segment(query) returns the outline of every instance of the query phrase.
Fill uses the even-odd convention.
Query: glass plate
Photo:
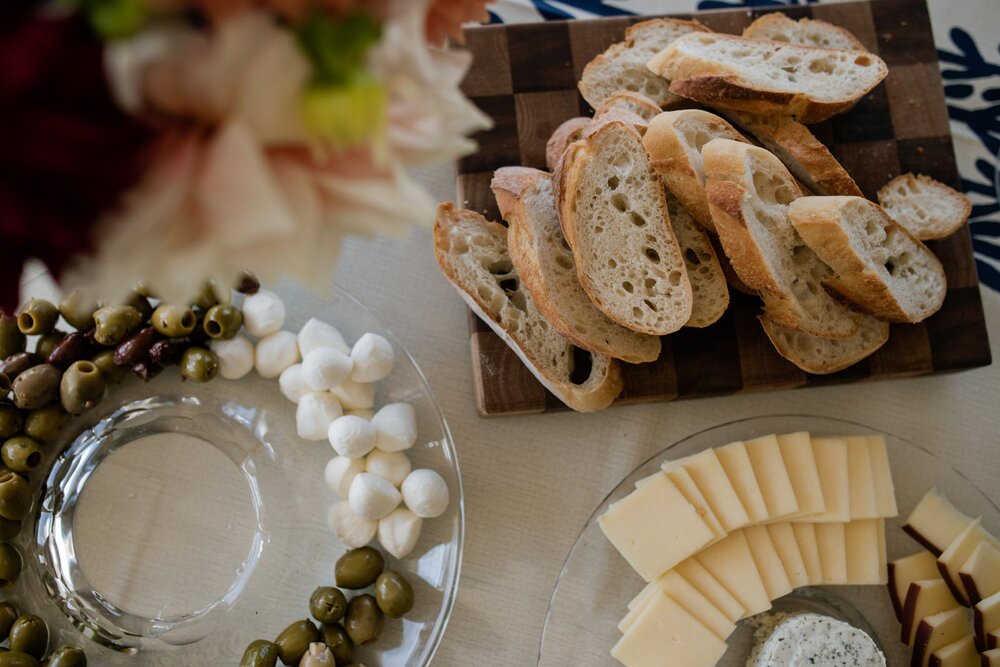
[[[608,653],[620,636],[616,626],[627,611],[627,604],[645,584],[605,538],[596,521],[609,505],[631,492],[636,481],[657,471],[665,459],[676,459],[708,448],[769,434],[805,430],[818,435],[854,435],[880,433],[879,429],[843,420],[812,416],[780,415],[739,420],[704,430],[670,445],[636,468],[600,503],[587,522],[570,551],[552,592],[540,644],[538,665],[620,666]],[[982,516],[985,527],[995,532],[1000,526],[1000,510],[968,478],[926,448],[885,433],[900,514],[885,524],[889,560],[918,551],[919,545],[900,529],[905,517],[927,490],[935,486],[970,516]],[[774,603],[777,611],[799,610],[825,613],[858,626],[873,635],[887,657],[889,665],[909,664],[909,650],[899,640],[900,629],[884,586],[803,587]],[[744,667],[752,644],[752,627],[744,620],[729,640],[730,648],[719,663],[720,667]]]
[[[289,622],[308,617],[308,598],[316,586],[333,584],[333,564],[346,549],[334,539],[326,523],[327,508],[337,500],[324,483],[324,466],[334,453],[327,442],[305,442],[295,435],[295,407],[280,394],[277,382],[252,373],[239,381],[181,382],[174,367],[145,384],[130,376],[95,409],[69,426],[64,439],[51,447],[47,471],[31,479],[39,489],[35,509],[15,543],[25,556],[24,572],[7,596],[50,623],[52,647],[71,642],[85,647],[91,665],[237,665],[245,647],[252,639],[273,639]],[[422,534],[413,554],[399,562],[387,555],[387,567],[403,572],[415,587],[416,607],[402,620],[387,619],[379,641],[358,650],[357,660],[370,666],[429,665],[453,610],[461,568],[464,522],[463,494],[455,448],[443,416],[420,370],[398,340],[356,299],[336,287],[324,298],[287,284],[274,289],[285,299],[288,314],[285,328],[296,332],[312,315],[334,324],[351,342],[367,331],[388,337],[397,352],[393,374],[376,384],[376,406],[398,401],[410,402],[417,412],[419,439],[409,454],[414,468],[432,468],[448,483],[451,501],[444,516],[424,521]]]

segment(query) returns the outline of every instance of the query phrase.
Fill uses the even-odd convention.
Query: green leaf
[[[97,33],[105,39],[112,40],[127,37],[138,31],[144,24],[148,17],[147,9],[143,0],[84,0],[84,8],[91,24]]]
[[[379,83],[366,73],[355,77],[346,85],[312,84],[303,94],[300,108],[304,125],[311,133],[329,140],[336,146],[352,146],[366,143],[384,129],[386,116],[385,93]]]
[[[297,30],[299,44],[313,65],[315,79],[318,83],[333,84],[345,84],[363,68],[365,55],[370,47],[379,39],[381,32],[380,27],[375,18],[366,13],[356,12],[336,20],[322,9],[316,9]]]

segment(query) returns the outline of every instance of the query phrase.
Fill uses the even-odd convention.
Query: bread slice
[[[599,354],[590,355],[590,368],[584,377],[577,377],[587,368],[577,368],[573,345],[554,330],[537,309],[529,293],[524,290],[510,257],[507,244],[507,229],[502,225],[488,221],[476,212],[457,208],[447,202],[439,205],[434,230],[435,256],[443,272],[472,310],[508,344],[543,385],[570,408],[583,412],[600,410],[611,404],[623,388],[620,368],[612,358]]]
[[[672,81],[671,92],[702,103],[767,115],[774,113],[793,116],[802,123],[820,122],[851,107],[885,78],[888,68],[879,57],[865,51],[815,48],[713,33],[697,33],[680,37],[649,61],[648,68]]]
[[[592,122],[592,118],[582,117],[572,117],[558,126],[546,143],[546,164],[549,171],[554,171],[558,165],[565,150],[569,145],[578,140],[586,127]]]
[[[826,281],[826,285],[855,306],[881,319],[896,322],[920,322],[940,309],[947,291],[946,277],[941,263],[927,247],[891,218],[878,205],[859,197],[831,196],[801,197],[790,204],[788,213],[794,227],[804,241],[837,274]]]
[[[580,136],[581,139],[590,137],[607,124],[613,122],[623,123],[635,129],[640,135],[644,135],[648,127],[648,122],[646,119],[632,111],[621,108],[612,108],[603,113],[600,117],[596,117],[592,121],[583,131]]]
[[[888,215],[919,239],[924,240],[940,239],[951,235],[965,224],[972,212],[972,205],[968,197],[952,188],[927,176],[908,173],[895,178],[880,189],[877,195],[880,204]]]
[[[777,156],[800,181],[815,194],[864,196],[853,179],[822,142],[818,140],[806,126],[786,116],[765,116],[732,110],[724,113],[730,121],[756,139],[762,145]]]
[[[777,157],[762,148],[726,139],[714,139],[705,145],[702,152],[708,182],[707,189],[709,205],[724,249],[740,278],[763,298],[766,316],[782,326],[825,338],[848,338],[858,329],[857,316],[846,309],[824,289],[824,283],[833,278],[833,272],[798,236],[788,216],[789,205],[800,196],[800,191],[792,176]]]
[[[670,190],[697,221],[709,230],[716,231],[705,193],[705,176],[701,150],[706,143],[716,137],[746,142],[745,138],[723,118],[704,110],[690,109],[662,113],[651,121],[643,139],[643,144],[650,157],[651,164]]]
[[[613,109],[622,109],[633,113],[641,117],[648,122],[663,111],[651,98],[640,93],[629,91],[617,91],[607,98],[597,108],[594,115],[595,120],[601,118],[604,114]]]
[[[865,46],[849,31],[841,27],[825,21],[805,18],[796,21],[779,12],[762,15],[742,31],[742,36],[747,38],[768,40],[813,47],[854,50],[866,50]]]
[[[655,335],[665,335],[682,327],[690,318],[693,301],[691,287],[680,249],[670,224],[662,183],[650,167],[638,130],[624,123],[615,121],[604,124],[593,135],[568,147],[557,176],[560,221],[575,257],[581,284],[595,305],[611,319],[633,330]]]
[[[851,337],[840,339],[831,339],[821,338],[783,327],[775,323],[765,316],[760,316],[759,319],[765,332],[780,355],[801,369],[809,373],[820,375],[834,373],[849,367],[872,354],[889,340],[890,324],[869,316],[860,317],[858,330]]]
[[[671,19],[652,19],[631,25],[625,32],[625,41],[613,44],[586,65],[578,86],[582,96],[595,110],[608,98],[616,92],[624,90],[640,93],[651,99],[661,108],[684,101],[669,91],[669,82],[651,73],[646,67],[646,62],[680,36],[693,32],[710,32],[707,28],[696,22]]]
[[[642,363],[657,360],[662,346],[658,337],[634,332],[611,321],[593,305],[580,285],[573,256],[563,236],[557,215],[550,174],[540,170],[522,167],[504,167],[495,172],[491,185],[501,213],[508,224],[508,244],[511,258],[524,287],[543,316],[557,331],[575,345],[591,352],[599,353],[631,363]]]
[[[676,236],[683,256],[692,290],[693,302],[691,315],[685,325],[689,327],[702,328],[713,324],[724,314],[729,304],[729,292],[726,278],[713,244],[711,235],[705,230],[681,204],[678,199],[667,191],[666,197],[671,225]]]

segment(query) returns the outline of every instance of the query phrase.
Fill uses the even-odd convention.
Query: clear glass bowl
[[[784,433],[805,430],[818,435],[854,435],[880,433],[879,429],[848,421],[815,416],[781,415],[739,420],[704,430],[667,446],[631,472],[595,509],[572,547],[551,595],[539,651],[538,665],[613,666],[620,665],[608,653],[620,636],[617,627],[630,601],[645,584],[605,538],[596,521],[611,504],[631,492],[636,481],[657,471],[664,460],[679,458],[708,448],[772,433]],[[995,532],[1000,528],[1000,509],[964,475],[926,448],[885,433],[900,515],[886,522],[887,551],[890,559],[916,552],[921,547],[900,529],[905,517],[927,490],[935,486],[969,516],[983,516],[984,527]],[[899,641],[899,630],[885,586],[806,587],[774,602],[776,611],[809,611],[828,614],[862,628],[873,636],[884,652],[889,665],[909,664],[909,649]],[[730,648],[720,662],[720,667],[744,667],[752,645],[752,627],[744,620],[729,640]]]
[[[324,483],[324,466],[334,453],[327,442],[305,442],[295,435],[295,407],[280,394],[276,380],[252,374],[238,381],[182,382],[175,367],[145,384],[131,376],[114,388],[99,406],[67,427],[63,440],[49,447],[49,467],[31,480],[40,487],[32,516],[15,542],[27,561],[22,575],[7,597],[49,622],[52,648],[63,643],[80,644],[95,665],[238,665],[245,646],[254,639],[273,639],[289,623],[309,616],[308,597],[318,585],[333,585],[333,564],[347,548],[336,541],[326,525],[327,508],[337,500]],[[334,324],[350,342],[366,332],[377,332],[392,341],[397,359],[392,375],[376,385],[376,406],[395,401],[410,402],[417,412],[419,439],[409,454],[414,468],[432,468],[448,483],[451,501],[444,516],[424,521],[422,534],[413,554],[398,562],[386,554],[388,566],[405,574],[415,589],[416,607],[402,620],[387,619],[379,641],[359,649],[357,659],[369,666],[429,665],[439,644],[454,605],[461,568],[464,522],[463,494],[455,447],[443,416],[421,372],[397,339],[357,299],[334,287],[326,298],[286,284],[276,289],[288,306],[285,328],[296,332],[312,315]]]

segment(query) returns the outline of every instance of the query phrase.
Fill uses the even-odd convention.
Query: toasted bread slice
[[[666,196],[671,224],[680,246],[691,285],[693,298],[692,313],[685,326],[701,328],[714,324],[724,313],[729,306],[729,293],[726,277],[715,250],[711,236],[680,203],[678,199],[667,191]]]
[[[653,362],[660,354],[661,345],[658,337],[634,332],[611,321],[593,305],[580,285],[573,256],[563,236],[557,215],[550,174],[536,169],[521,167],[504,167],[495,172],[491,185],[501,213],[508,224],[508,244],[511,258],[524,287],[541,313],[556,330],[578,347],[631,363]]]
[[[438,208],[434,231],[435,256],[443,272],[472,310],[512,348],[541,383],[570,408],[583,412],[600,410],[611,404],[623,388],[620,369],[616,361],[605,355],[590,354],[591,367],[586,377],[575,383],[575,357],[573,345],[554,330],[537,309],[530,295],[523,287],[509,255],[507,243],[507,229],[502,225],[488,221],[476,212],[457,208],[452,203],[441,203]]]
[[[643,138],[643,144],[650,157],[651,164],[669,189],[697,221],[711,231],[715,229],[705,192],[705,175],[701,151],[704,144],[717,137],[746,142],[745,138],[723,118],[704,110],[688,109],[661,113],[651,121]]]
[[[640,93],[651,99],[661,108],[684,101],[669,91],[669,82],[651,73],[646,67],[646,61],[680,36],[693,32],[708,32],[707,28],[695,22],[672,19],[652,19],[631,25],[626,31],[625,41],[613,44],[586,65],[579,83],[579,89],[583,97],[596,110],[609,96],[623,90]]]
[[[796,21],[779,12],[762,15],[742,31],[742,36],[747,38],[769,40],[805,46],[852,50],[866,50],[865,46],[849,31],[841,27],[825,21],[805,18]]]
[[[971,202],[964,194],[927,176],[908,173],[895,178],[880,189],[877,194],[879,202],[887,214],[920,240],[931,240],[945,238],[958,230],[967,222],[972,210]]]
[[[870,316],[860,317],[858,330],[851,337],[840,339],[821,338],[783,327],[773,322],[765,316],[759,316],[760,321],[765,332],[780,355],[804,371],[814,374],[831,374],[849,367],[869,356],[888,341],[890,328],[889,324]]]
[[[679,245],[671,227],[661,182],[651,168],[638,131],[625,123],[614,121],[602,125],[593,135],[570,146],[564,155],[563,164],[555,177],[558,189],[560,221],[575,257],[581,284],[595,305],[611,319],[633,330],[655,335],[664,335],[680,329],[690,318],[693,301],[691,287]]]
[[[887,67],[879,57],[865,51],[815,48],[713,33],[697,33],[680,37],[649,61],[648,68],[672,81],[671,92],[702,103],[767,115],[774,113],[793,116],[802,123],[820,122],[851,107],[886,77]]]
[[[582,133],[593,120],[589,117],[574,117],[565,121],[557,127],[547,142],[546,147],[546,164],[549,171],[554,171],[557,167],[566,148],[581,137]]]
[[[646,119],[632,111],[622,108],[613,108],[604,112],[600,117],[596,117],[582,132],[580,136],[581,139],[590,137],[607,124],[613,122],[623,123],[635,129],[640,135],[644,135],[648,127],[648,122]]]
[[[775,115],[764,116],[733,110],[724,113],[734,124],[755,138],[763,146],[776,155],[801,182],[813,193],[825,195],[841,195],[864,196],[853,179],[822,142],[804,125],[788,117]]]
[[[708,181],[708,199],[719,236],[725,251],[740,278],[763,298],[766,316],[782,326],[825,338],[848,338],[858,329],[857,316],[846,309],[823,288],[824,283],[833,277],[833,272],[798,236],[788,217],[788,206],[801,195],[798,185],[779,159],[762,148],[726,139],[714,139],[705,145],[702,152]]]
[[[614,109],[620,109],[631,112],[641,117],[648,122],[663,111],[653,100],[643,94],[630,91],[617,91],[607,98],[595,111],[594,120],[599,119],[607,112]]]
[[[881,319],[896,322],[920,322],[939,310],[947,291],[946,277],[941,263],[927,247],[885,213],[878,205],[859,197],[801,197],[790,204],[788,213],[794,227],[804,241],[836,274],[825,283],[856,307]]]

